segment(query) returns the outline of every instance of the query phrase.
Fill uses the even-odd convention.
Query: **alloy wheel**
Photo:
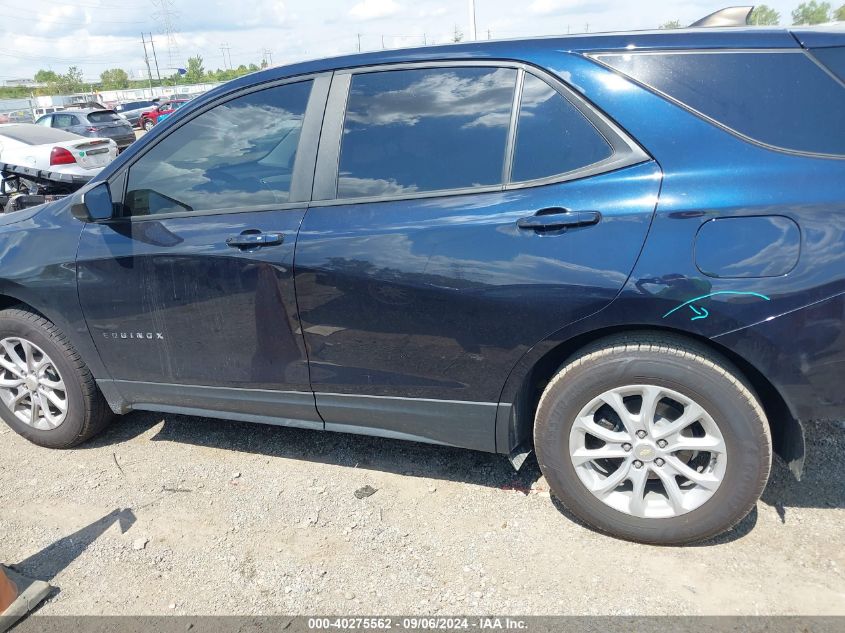
[[[25,339],[17,337],[8,337],[0,340],[0,399],[17,418],[26,424],[38,430],[51,430],[62,424],[67,416],[68,400],[65,384],[54,362],[40,347]]]
[[[641,518],[671,518],[695,510],[711,498],[724,479],[727,463],[726,445],[718,426],[704,408],[690,398],[670,389],[652,385],[630,385],[609,390],[599,395],[582,408],[571,429],[569,447],[572,464],[580,480],[593,495],[609,506],[621,512]]]

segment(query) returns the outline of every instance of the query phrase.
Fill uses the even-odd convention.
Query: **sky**
[[[145,68],[141,33],[152,33],[161,74],[174,72],[166,69],[184,67],[189,56],[200,55],[207,70],[228,66],[260,62],[265,49],[269,50],[273,65],[354,52],[360,46],[362,51],[450,42],[456,27],[470,39],[468,0],[146,0],[142,2],[111,0],[0,0],[0,80],[32,77],[41,67],[64,73],[71,64],[81,68],[86,80],[95,81],[104,69],[120,67],[135,75]],[[475,0],[478,39],[497,39],[527,36],[653,28],[675,18],[685,25],[733,2],[726,0]],[[774,0],[766,3],[780,12],[782,23],[790,23],[790,12],[801,0]],[[168,46],[164,12],[168,15],[175,31],[175,46]],[[227,46],[226,57],[220,47]]]

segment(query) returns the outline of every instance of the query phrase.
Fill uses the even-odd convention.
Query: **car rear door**
[[[544,337],[605,307],[622,288],[643,244],[656,203],[662,173],[655,162],[606,117],[557,80],[520,64],[455,62],[335,72],[322,134],[313,200],[303,221],[296,249],[295,278],[299,309],[318,409],[328,429],[384,434],[494,451],[494,425],[501,389],[519,357]]]
[[[187,117],[148,145],[108,182],[121,216],[104,222],[86,224],[81,236],[77,265],[80,303],[100,355],[122,396],[136,408],[190,412],[202,411],[229,412],[242,419],[322,428],[309,385],[307,362],[297,318],[292,272],[295,238],[310,194],[319,134],[328,87],[329,76],[313,76],[267,85],[224,97]]]
[[[60,129],[68,129],[80,125],[79,119],[74,115],[62,113],[53,114],[52,123],[52,127]]]

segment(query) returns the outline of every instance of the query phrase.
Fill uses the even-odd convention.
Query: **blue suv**
[[[683,543],[710,537],[731,527],[752,509],[767,482],[774,450],[800,475],[804,454],[802,424],[816,418],[845,419],[845,31],[828,29],[699,29],[476,43],[358,55],[264,70],[223,85],[186,105],[118,158],[78,194],[0,219],[0,414],[11,428],[42,447],[68,448],[93,436],[116,413],[151,410],[422,441],[506,454],[518,468],[533,449],[555,496],[589,525],[622,538],[654,543]]]

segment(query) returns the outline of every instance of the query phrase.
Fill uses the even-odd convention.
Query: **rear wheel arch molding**
[[[563,365],[587,348],[616,335],[662,335],[675,337],[681,341],[705,347],[709,351],[723,357],[735,366],[752,386],[768,418],[775,452],[784,460],[795,477],[801,479],[805,454],[804,428],[779,390],[750,362],[713,340],[684,331],[650,325],[627,325],[606,327],[580,333],[563,340],[553,336],[530,349],[512,371],[502,391],[496,425],[496,444],[498,452],[508,454],[516,467],[522,464],[522,458],[532,449],[534,420],[541,395],[547,384]]]

